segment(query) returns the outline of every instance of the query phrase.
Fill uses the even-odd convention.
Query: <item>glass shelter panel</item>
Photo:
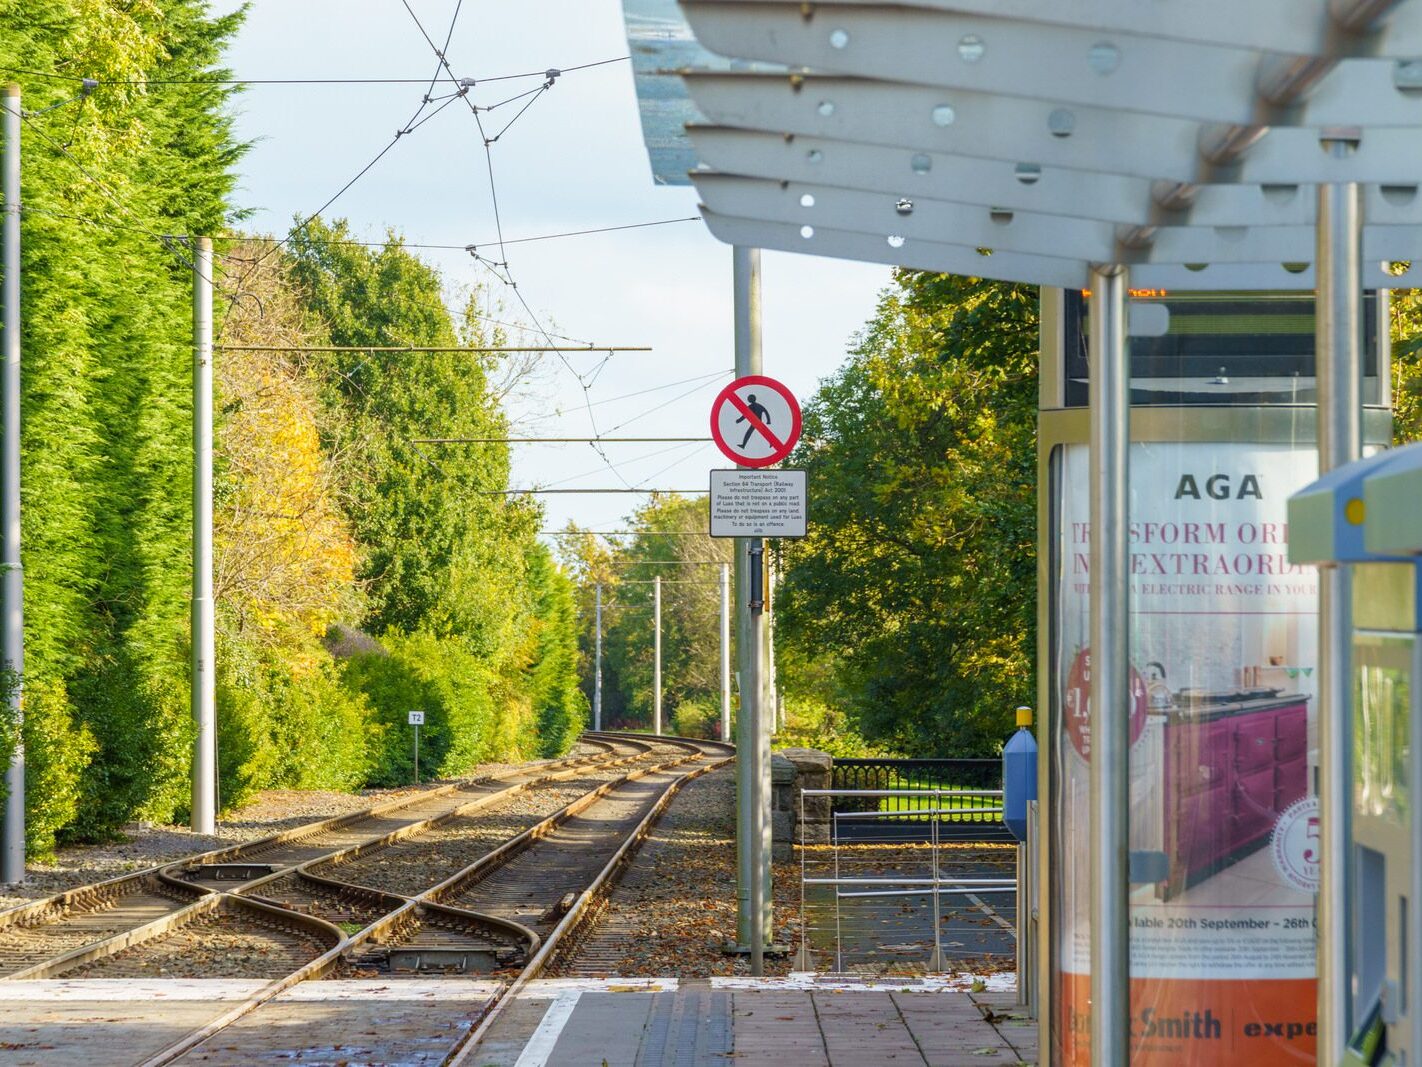
[[[1132,856],[1131,937],[1132,1007],[1136,1065],[1251,1064],[1311,1060],[1315,995],[1313,907],[1317,805],[1311,789],[1315,747],[1311,720],[1317,685],[1317,572],[1287,563],[1286,497],[1315,478],[1316,455],[1287,445],[1173,442],[1132,445],[1131,456],[1131,842]],[[1054,910],[1061,979],[1060,1063],[1089,1064],[1089,930],[1088,794],[1091,753],[1088,466],[1087,445],[1062,448],[1054,551],[1056,640],[1051,667],[1060,726],[1053,738],[1060,858],[1064,866]]]
[[[1132,307],[1164,309],[1151,320],[1165,323],[1165,331],[1155,336],[1131,336],[1132,404],[1142,406],[1177,405],[1254,406],[1316,403],[1314,298],[1311,293],[1200,292],[1172,293],[1145,289],[1132,293]],[[1065,404],[1080,408],[1088,403],[1089,300],[1080,292],[1066,291],[1063,299]],[[1378,347],[1376,343],[1377,293],[1365,294],[1364,403],[1379,404]]]
[[[1416,639],[1413,635],[1385,634],[1359,630],[1354,639],[1353,656],[1355,679],[1354,720],[1355,765],[1354,800],[1356,813],[1366,818],[1378,818],[1403,827],[1409,825],[1412,799],[1409,794],[1411,767],[1411,671]]]

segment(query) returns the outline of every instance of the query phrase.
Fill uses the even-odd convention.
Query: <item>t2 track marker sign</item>
[[[795,397],[785,385],[770,377],[751,375],[732,381],[713,401],[710,420],[711,435],[723,454],[734,463],[748,467],[770,466],[786,458],[794,448],[801,431],[801,412]]]

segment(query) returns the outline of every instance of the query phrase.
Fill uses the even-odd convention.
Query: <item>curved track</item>
[[[593,736],[586,739],[601,750],[594,755],[569,758],[486,779],[443,786],[357,812],[292,829],[252,842],[217,850],[73,890],[0,912],[0,980],[51,978],[82,967],[93,974],[96,962],[183,929],[220,908],[235,925],[269,926],[276,911],[282,922],[322,943],[344,932],[327,920],[301,914],[305,909],[283,909],[280,901],[264,902],[230,894],[250,892],[290,871],[425,832],[459,815],[492,805],[520,793],[586,773],[591,768],[616,767],[651,755],[651,745],[631,738]]]
[[[596,761],[565,761],[561,769],[534,768],[514,786],[453,798],[437,813],[401,811],[394,829],[338,848],[317,852],[310,837],[250,846],[230,863],[284,857],[271,872],[213,870],[210,856],[175,866],[189,876],[179,884],[204,896],[183,909],[163,937],[77,965],[72,958],[53,972],[75,977],[153,977],[156,951],[164,976],[221,976],[222,965],[208,963],[212,938],[231,937],[240,948],[255,944],[271,964],[259,973],[271,979],[266,986],[141,1062],[147,1067],[174,1063],[283,1062],[300,1057],[293,1041],[305,1046],[323,1039],[291,1024],[293,987],[312,979],[350,975],[396,980],[456,974],[489,976],[504,983],[491,1001],[459,1002],[445,1010],[463,1011],[462,1020],[436,1042],[445,1062],[459,1062],[501,1007],[501,995],[518,989],[568,948],[656,817],[683,783],[731,759],[732,747],[710,742],[603,734],[594,738],[609,749]],[[420,1014],[406,1030],[382,1023],[379,1041],[393,1051],[428,1037],[429,1019]],[[517,818],[498,810],[496,801],[536,785]],[[364,816],[384,820],[391,813],[377,810]]]

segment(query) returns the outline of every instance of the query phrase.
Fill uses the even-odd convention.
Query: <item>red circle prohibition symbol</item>
[[[757,375],[740,377],[729,384],[717,395],[711,407],[710,426],[712,437],[721,452],[734,463],[751,468],[767,467],[788,457],[800,437],[802,421],[801,410],[795,397],[788,387],[773,378]],[[789,409],[789,428],[769,426],[762,414],[766,409],[756,401],[752,393],[744,400],[738,391],[748,387],[771,391]],[[736,422],[743,421],[746,425],[746,436],[741,442],[729,441],[723,433],[720,425],[723,408],[729,405],[737,416]],[[769,455],[749,455],[745,450],[753,439],[757,437],[771,448]]]

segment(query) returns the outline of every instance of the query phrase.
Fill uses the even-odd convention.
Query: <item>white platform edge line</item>
[[[33,1003],[76,1002],[197,1001],[220,1001],[243,1000],[269,985],[266,980],[218,979],[53,979],[49,980],[25,980],[0,982],[0,1002],[22,1001]]]
[[[516,1062],[515,1067],[545,1067],[560,1036],[572,1015],[582,994],[582,990],[566,989],[555,995]]]
[[[502,987],[502,983],[485,979],[445,978],[441,979],[402,979],[391,981],[369,980],[338,980],[301,983],[281,993],[275,1000],[282,1002],[361,1001],[396,1002],[417,1000],[440,1001],[468,1000],[486,1002]]]
[[[1016,975],[1011,973],[978,975],[972,974],[937,977],[885,979],[839,977],[807,972],[796,972],[784,978],[713,977],[709,981],[713,989],[748,991],[765,990],[868,992],[901,992],[952,993],[982,992],[995,993],[1015,992],[1017,988]]]
[[[628,977],[624,978],[577,978],[537,979],[527,984],[519,994],[520,999],[550,999],[565,991],[616,993],[636,993],[677,992],[679,988],[679,979],[675,977]]]

